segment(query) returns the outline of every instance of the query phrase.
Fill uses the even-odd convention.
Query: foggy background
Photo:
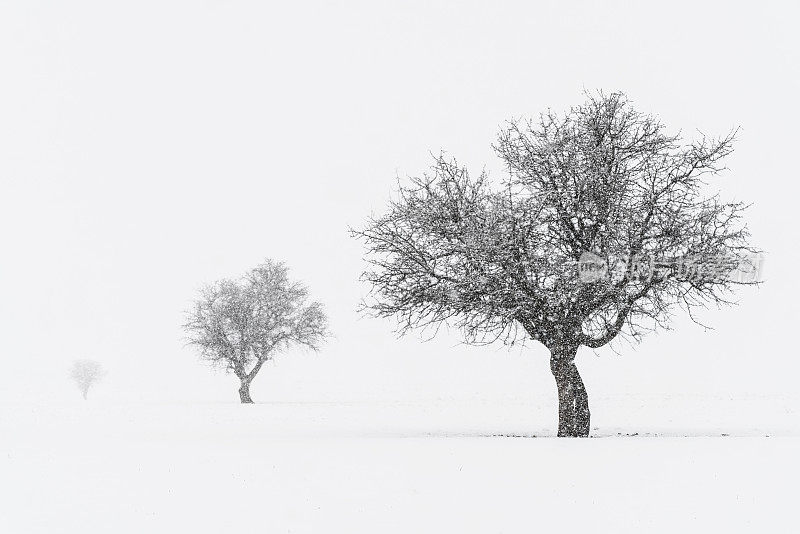
[[[290,5],[255,2],[21,2],[3,2],[0,15],[0,402],[83,402],[66,372],[74,358],[97,359],[109,373],[90,393],[90,402],[238,402],[236,378],[209,370],[184,342],[183,315],[203,283],[240,274],[268,257],[284,261],[327,308],[335,336],[319,354],[290,351],[263,368],[251,389],[255,402],[477,398],[500,400],[542,395],[557,402],[546,350],[538,344],[517,348],[463,346],[455,332],[424,343],[416,335],[397,340],[390,321],[359,317],[355,309],[368,288],[357,280],[364,266],[361,247],[346,231],[384,208],[399,178],[426,171],[434,153],[444,150],[477,173],[484,167],[497,178],[504,172],[491,147],[502,121],[581,103],[584,90],[625,91],[636,109],[657,115],[673,131],[719,135],[742,126],[729,172],[711,182],[726,198],[753,202],[748,219],[755,245],[766,251],[763,287],[739,291],[740,306],[699,316],[716,329],[708,333],[679,313],[671,331],[649,336],[640,346],[580,350],[577,361],[590,395],[781,395],[797,391],[798,359],[797,140],[800,43],[789,3],[673,2],[646,7],[634,2],[520,2],[516,3],[376,2]]]

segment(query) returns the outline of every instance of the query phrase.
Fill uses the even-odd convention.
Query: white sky
[[[336,337],[319,355],[287,354],[262,370],[252,389],[255,400],[553,396],[555,389],[544,349],[467,348],[451,335],[423,344],[417,336],[396,340],[389,321],[360,318],[354,310],[366,289],[357,279],[363,266],[360,247],[346,232],[386,204],[397,177],[420,173],[430,164],[430,152],[445,150],[473,168],[502,172],[490,146],[502,121],[581,102],[583,89],[624,90],[640,110],[657,114],[671,129],[722,134],[738,124],[743,128],[727,176],[717,181],[725,196],[754,203],[749,218],[755,243],[767,251],[764,286],[740,292],[741,306],[702,316],[717,329],[708,333],[679,316],[672,331],[652,336],[637,347],[619,346],[620,354],[582,349],[578,361],[591,395],[710,391],[762,395],[793,392],[800,367],[797,360],[797,138],[800,54],[795,3],[745,2],[591,3],[587,2],[451,3],[436,2],[310,4],[160,1],[152,2],[4,2],[0,8],[0,349],[0,400],[65,400],[79,397],[65,371],[74,358],[97,358],[110,372],[96,396],[108,400],[236,401],[235,379],[211,372],[182,344],[181,315],[202,283],[243,272],[266,257],[284,260],[328,308]]]

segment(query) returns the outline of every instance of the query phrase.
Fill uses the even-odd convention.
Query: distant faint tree
[[[264,363],[292,346],[304,346],[316,351],[328,335],[326,315],[320,302],[308,302],[308,291],[303,284],[289,280],[287,267],[282,263],[268,260],[236,280],[221,280],[203,288],[199,298],[188,312],[184,328],[188,335],[190,344],[197,347],[202,358],[235,375],[240,381],[239,395],[242,403],[252,403],[250,385]]]
[[[105,371],[100,363],[96,361],[87,359],[84,359],[75,361],[70,369],[70,376],[76,383],[85,401],[90,387],[98,381],[105,375]]]
[[[535,340],[548,347],[559,398],[558,436],[588,436],[590,427],[588,396],[574,361],[579,347],[600,348],[619,336],[637,340],[648,330],[668,326],[675,304],[691,312],[694,308],[732,303],[728,297],[737,285],[755,283],[754,279],[731,276],[737,265],[753,268],[747,229],[741,220],[744,204],[723,202],[714,194],[704,194],[705,178],[723,171],[722,160],[732,152],[733,135],[684,143],[679,135],[669,134],[657,119],[634,110],[624,95],[600,93],[561,116],[549,111],[535,120],[511,122],[501,130],[495,149],[508,171],[507,178],[493,186],[485,172],[475,178],[453,160],[438,156],[430,173],[410,180],[384,214],[373,218],[352,234],[364,242],[370,267],[362,277],[373,286],[365,307],[377,316],[398,318],[402,333],[417,327],[438,329],[444,322],[460,328],[467,343]],[[590,267],[587,277],[581,278],[582,262]]]

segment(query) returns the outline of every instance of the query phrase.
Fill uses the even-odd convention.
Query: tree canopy
[[[453,159],[437,157],[430,172],[409,180],[385,214],[370,219],[364,228],[352,232],[364,242],[371,268],[363,275],[373,289],[366,306],[378,315],[399,317],[402,330],[450,321],[462,329],[468,342],[533,339],[551,348],[563,345],[601,347],[623,332],[637,339],[647,330],[667,325],[671,310],[677,304],[690,311],[699,306],[730,303],[731,288],[754,281],[730,275],[750,261],[757,250],[748,244],[749,233],[740,218],[746,206],[705,192],[705,177],[721,173],[723,159],[731,153],[735,131],[717,140],[705,137],[686,143],[679,134],[669,134],[657,119],[634,110],[623,94],[593,95],[561,117],[549,111],[535,120],[509,122],[501,131],[494,147],[509,173],[503,180],[493,182],[485,172],[475,177]],[[609,266],[606,275],[588,283],[577,276],[582,256],[588,252]]]

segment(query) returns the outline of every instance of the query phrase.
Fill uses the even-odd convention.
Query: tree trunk
[[[253,403],[249,390],[251,382],[255,377],[266,360],[267,359],[259,359],[249,373],[246,372],[243,366],[237,367],[234,371],[241,384],[239,391],[241,403]]]
[[[556,382],[559,400],[558,437],[588,437],[590,429],[590,415],[588,403],[588,397],[585,387],[575,364],[574,360],[577,349],[569,349],[567,350],[551,350],[550,366]]]
[[[242,380],[239,392],[241,403],[254,403],[250,396],[250,392],[249,390],[250,386],[250,382]]]

